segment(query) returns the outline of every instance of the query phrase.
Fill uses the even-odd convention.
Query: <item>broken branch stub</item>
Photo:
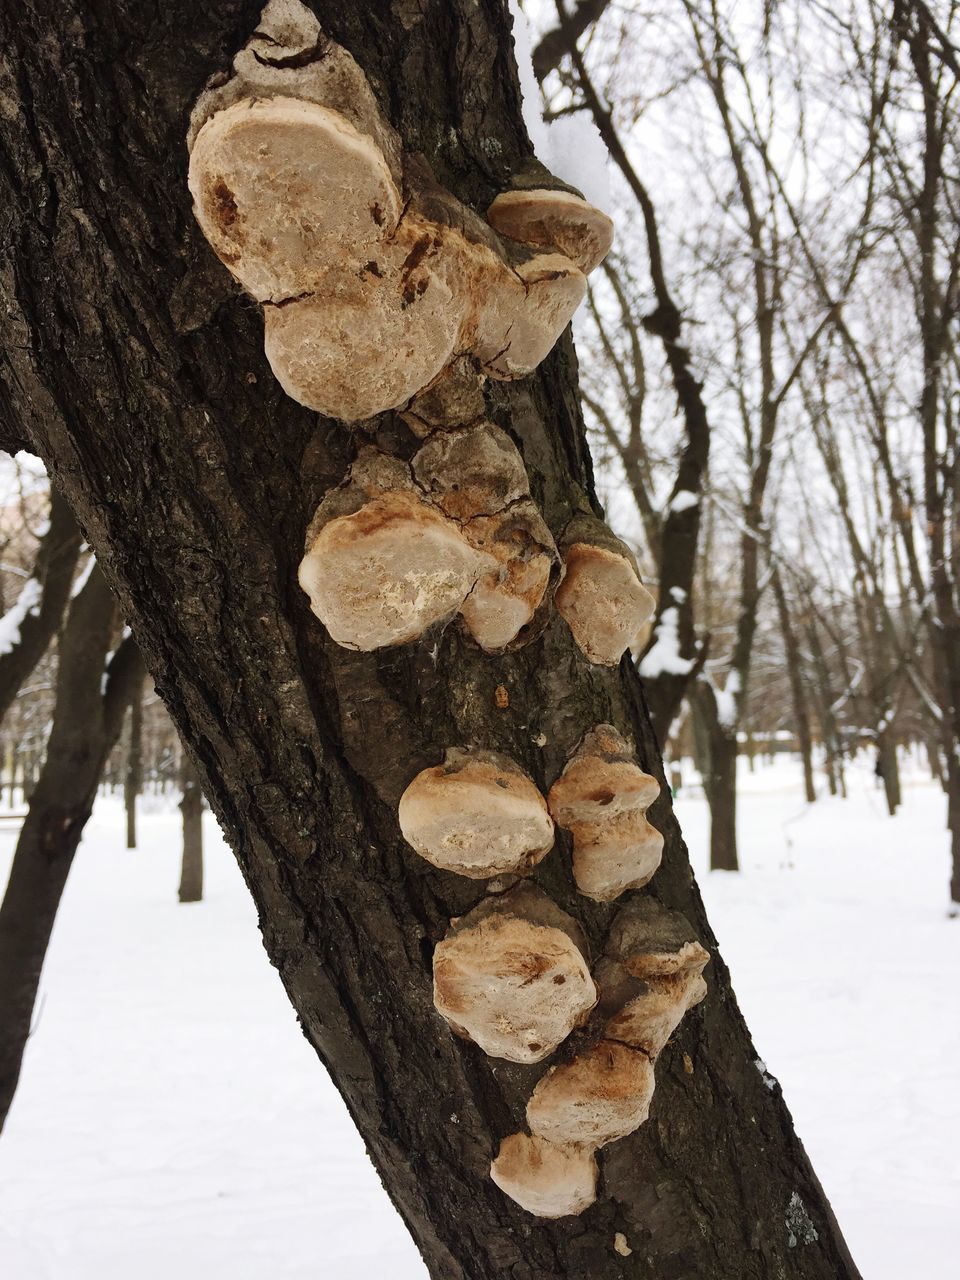
[[[595,1202],[598,1171],[595,1153],[588,1148],[573,1146],[558,1146],[541,1138],[517,1132],[504,1138],[490,1169],[491,1178],[500,1189],[524,1209],[535,1216],[552,1219],[579,1214]]]
[[[578,889],[584,895],[601,902],[612,901],[627,889],[643,887],[659,868],[664,838],[647,820],[646,810],[659,794],[659,783],[637,765],[630,743],[611,725],[598,725],[585,736],[550,791],[547,801],[555,821],[571,833],[573,844],[573,870]]]
[[[653,614],[656,602],[643,585],[632,553],[602,522],[591,516],[577,514],[564,531],[562,550],[566,572],[555,598],[557,610],[567,623],[579,647],[590,662],[606,665],[616,665],[626,650],[637,640],[640,630]]]
[[[478,1045],[487,1055],[525,1064],[543,1060],[585,1019],[597,1000],[577,924],[536,887],[525,882],[502,896],[487,898],[467,915],[454,922],[434,953],[434,999],[437,1010],[455,1031]]]
[[[536,866],[554,845],[554,827],[543,798],[528,775],[506,756],[491,752],[453,748],[447,750],[443,764],[421,771],[406,788],[399,803],[399,823],[404,838],[418,854],[439,869],[478,879],[505,873],[526,874]]]

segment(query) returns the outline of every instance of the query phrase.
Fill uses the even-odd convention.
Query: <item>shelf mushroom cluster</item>
[[[589,661],[615,665],[653,611],[630,551],[592,516],[577,516],[564,533],[563,558],[531,497],[522,458],[509,436],[484,418],[482,380],[525,377],[547,356],[584,296],[587,276],[611,248],[611,219],[568,188],[544,188],[545,172],[496,197],[482,218],[437,184],[422,158],[404,154],[363,73],[347,51],[324,37],[314,15],[298,0],[270,0],[253,35],[233,60],[233,74],[202,93],[191,116],[189,182],[198,224],[221,261],[263,308],[266,356],[284,391],[303,405],[351,424],[396,409],[424,442],[408,474],[397,468],[389,488],[386,468],[364,503],[328,495],[310,526],[300,578],[315,612],[337,643],[364,651],[409,642],[456,615],[483,650],[496,653],[533,637],[532,623],[562,581],[556,604]],[[356,470],[344,485],[355,500],[364,485]]]
[[[592,970],[599,994],[597,1008],[602,1038],[567,1061],[551,1067],[535,1087],[525,1110],[529,1133],[520,1132],[504,1137],[490,1174],[500,1188],[530,1213],[551,1218],[580,1213],[596,1200],[597,1149],[634,1131],[647,1120],[654,1089],[654,1062],[686,1012],[707,994],[702,972],[709,958],[684,917],[661,906],[653,898],[641,897],[620,910],[609,934],[606,953]]]
[[[434,1005],[453,1031],[494,1057],[526,1065],[546,1060],[579,1027],[596,1024],[597,1040],[570,1060],[551,1067],[533,1091],[525,1113],[529,1132],[506,1136],[490,1169],[495,1183],[530,1213],[551,1218],[580,1212],[596,1199],[597,1149],[633,1131],[647,1119],[654,1086],[653,1063],[687,1010],[706,994],[701,974],[708,958],[684,919],[647,897],[621,908],[610,930],[605,953],[591,969],[585,937],[574,919],[528,878],[554,846],[555,823],[572,832],[574,877],[581,893],[606,902],[648,882],[659,865],[663,839],[645,816],[660,787],[636,762],[629,743],[613,726],[602,724],[585,735],[545,799],[531,778],[508,756],[474,749],[451,748],[440,765],[423,770],[409,784],[399,802],[400,830],[415,853],[438,869],[477,880],[493,878],[498,890],[452,924],[434,952]],[[504,892],[505,877],[521,878]]]
[[[355,60],[326,36],[301,0],[269,0],[254,34],[233,60],[232,74],[211,82],[191,116],[189,185],[199,226],[222,262],[264,310],[266,356],[284,392],[311,409],[352,424],[396,409],[420,444],[410,459],[362,446],[345,480],[326,494],[309,525],[298,580],[334,643],[363,653],[411,642],[456,616],[483,651],[499,653],[532,638],[552,601],[590,663],[615,665],[654,609],[629,549],[590,513],[576,514],[556,543],[532,498],[524,460],[510,436],[484,416],[483,381],[526,376],[548,355],[585,293],[586,279],[612,245],[612,223],[578,194],[539,177],[495,198],[482,219],[436,183],[423,158],[406,155]],[[492,1057],[529,1065],[547,1060],[579,1026],[584,1048],[546,1070],[525,1108],[529,1132],[506,1136],[490,1171],[495,1182],[527,1211],[547,1218],[580,1212],[596,1199],[597,1149],[635,1130],[647,1117],[654,1086],[653,1063],[687,1009],[703,997],[706,955],[683,920],[647,897],[622,908],[594,967],[579,924],[528,878],[554,846],[556,824],[572,836],[574,877],[579,893],[604,903],[647,883],[659,865],[663,840],[645,816],[659,789],[615,728],[600,724],[584,737],[546,798],[519,765],[500,753],[457,746],[411,781],[398,804],[401,832],[416,854],[443,872],[489,882],[478,906],[452,922],[433,959],[435,1006],[450,1028]]]

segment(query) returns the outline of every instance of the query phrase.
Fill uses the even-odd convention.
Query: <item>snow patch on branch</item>
[[[75,580],[71,592],[71,600],[76,599],[86,585],[92,572],[95,562],[95,557],[91,554],[86,563]]]
[[[721,690],[714,685],[714,692],[719,722],[721,726],[727,729],[733,728],[737,719],[737,702],[741,687],[741,680],[738,671],[731,671],[728,676],[725,688]]]
[[[20,641],[22,625],[29,614],[35,616],[39,613],[42,598],[42,587],[38,579],[31,577],[25,584],[12,608],[0,618],[0,656],[9,654]]]
[[[664,610],[656,626],[655,641],[639,665],[639,673],[643,678],[654,679],[663,674],[683,676],[689,674],[694,665],[693,660],[682,658],[679,649],[679,637],[678,633],[679,611],[675,606]]]
[[[699,503],[699,498],[697,494],[692,491],[681,489],[675,494],[670,502],[668,510],[672,514],[678,514],[697,506]]]

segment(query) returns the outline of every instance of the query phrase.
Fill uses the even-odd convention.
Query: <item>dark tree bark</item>
[[[142,790],[143,782],[143,681],[140,686],[133,691],[130,708],[128,751],[124,779],[124,800],[126,819],[126,845],[129,850],[137,847],[137,799]]]
[[[509,753],[546,787],[586,728],[603,719],[634,735],[643,765],[663,777],[656,745],[631,663],[611,671],[586,664],[557,617],[535,644],[498,658],[482,655],[452,626],[423,643],[364,655],[331,644],[295,582],[306,525],[324,491],[341,479],[356,444],[353,433],[285,399],[262,357],[261,320],[203,244],[189,212],[184,137],[191,102],[257,22],[257,4],[228,0],[211,7],[174,0],[160,7],[119,0],[92,11],[78,0],[29,0],[16,11],[0,10],[6,107],[0,115],[0,218],[9,255],[2,268],[1,375],[17,419],[61,482],[119,595],[161,694],[197,761],[204,789],[235,851],[259,910],[265,944],[310,1040],[344,1096],[382,1178],[437,1280],[650,1278],[848,1280],[858,1276],[778,1090],[764,1080],[707,922],[665,788],[651,815],[666,834],[666,855],[652,892],[688,916],[713,952],[709,995],[661,1056],[651,1120],[605,1153],[599,1202],[578,1219],[535,1221],[497,1191],[487,1172],[499,1138],[518,1127],[535,1070],[492,1061],[448,1032],[432,1007],[431,953],[451,917],[472,906],[483,891],[414,859],[399,837],[395,806],[408,780],[452,744],[472,742]],[[441,181],[481,211],[527,154],[503,0],[432,0],[347,6],[329,0],[313,5],[327,32],[356,56],[409,150],[425,152]],[[488,413],[518,441],[547,522],[559,532],[579,492],[593,493],[570,343],[565,339],[533,378],[488,387]],[[582,922],[596,950],[614,911],[577,897],[563,846],[538,867],[537,880]],[[388,414],[369,425],[373,436],[401,453],[411,445],[400,422]],[[633,1253],[615,1251],[614,1232],[623,1231]]]
[[[134,680],[143,678],[142,661],[132,640],[124,641],[109,663],[106,690],[101,692],[105,662],[116,627],[116,606],[103,574],[95,565],[87,582],[71,605],[60,643],[54,716],[45,759],[17,844],[7,888],[0,909],[0,1131],[4,1124],[17,1086],[43,964],[55,918],[72,862],[92,808],[107,755],[118,738]]]
[[[41,540],[30,581],[35,581],[39,592],[39,607],[26,613],[19,626],[19,638],[9,651],[0,656],[0,723],[28,677],[40,660],[61,624],[68,600],[81,542],[80,532],[68,504],[56,490],[52,489],[48,527]]]
[[[180,773],[182,796],[179,806],[182,817],[182,851],[181,874],[178,892],[179,902],[186,903],[201,901],[203,894],[203,834],[202,830],[203,796],[200,781],[194,764],[188,753],[184,750]]]

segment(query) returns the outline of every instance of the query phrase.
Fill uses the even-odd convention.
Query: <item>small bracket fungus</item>
[[[499,515],[476,518],[463,528],[465,535],[476,548],[496,561],[496,567],[480,577],[461,608],[464,624],[476,643],[487,652],[499,652],[530,638],[529,629],[547,596],[551,580],[559,569],[559,556],[550,532],[531,499],[520,499]]]
[[[573,839],[573,869],[579,892],[600,902],[612,901],[628,888],[640,888],[652,878],[660,864],[664,838],[649,822],[645,813],[659,793],[659,783],[638,766],[629,743],[610,725],[599,725],[584,737],[561,775],[551,788],[548,799],[551,814],[559,825],[569,830]]]
[[[566,572],[555,598],[557,610],[566,621],[579,647],[592,663],[616,665],[656,608],[654,599],[641,582],[635,560],[629,549],[595,518],[578,513],[565,530],[562,547]]]
[[[646,1053],[653,1060],[658,1056],[689,1008],[701,1001],[708,991],[702,973],[710,954],[702,947],[686,919],[648,897],[639,898],[622,909],[612,926],[607,945],[607,954],[598,964],[596,974],[601,991],[600,1011],[608,1016],[605,1035]]]
[[[245,289],[265,306],[265,352],[286,394],[309,408],[350,423],[393,409],[404,410],[452,364],[472,355],[486,375],[511,379],[530,373],[552,348],[583,297],[587,282],[578,262],[597,264],[604,235],[599,214],[574,196],[543,192],[548,208],[529,220],[529,234],[503,243],[490,225],[436,183],[424,158],[402,154],[397,133],[382,116],[370,86],[352,56],[321,33],[316,18],[300,0],[269,0],[257,29],[233,61],[233,75],[213,82],[194,106],[189,133],[189,185],[199,226],[216,253]]]
[[[507,380],[525,376],[533,371],[549,353],[573,316],[586,292],[586,277],[568,258],[558,253],[540,253],[532,256],[514,255],[515,260],[497,287],[486,290],[475,321],[475,338],[471,345],[486,372],[496,379]]]
[[[501,896],[486,899],[468,915],[452,922],[448,935],[437,946],[434,956],[434,997],[436,1008],[456,1032],[477,1044],[488,1055],[524,1064],[544,1060],[586,1017],[596,1002],[596,990],[587,964],[581,936],[575,922],[537,888],[525,882]]]
[[[490,1173],[495,1184],[525,1210],[536,1216],[551,1219],[580,1214],[596,1201],[597,1165],[593,1150],[575,1146],[557,1146],[536,1136],[518,1133],[503,1139],[496,1159],[492,1162]]]
[[[576,264],[585,275],[597,267],[612,247],[614,227],[611,218],[569,190],[526,189],[506,191],[497,196],[486,213],[491,226],[502,235],[529,245],[555,248]]]
[[[527,1124],[534,1135],[558,1145],[572,1144],[596,1148],[633,1132],[647,1119],[654,1088],[653,1066],[646,1054],[610,1040],[603,1040],[571,1062],[552,1067],[536,1086],[527,1106]]]
[[[299,568],[299,582],[310,598],[311,608],[338,644],[361,651],[405,643],[420,636],[429,627],[455,614],[479,577],[496,565],[494,559],[477,550],[464,538],[459,525],[420,497],[404,464],[368,449],[358,458],[346,483],[325,496],[308,530],[305,555]]]
[[[401,832],[413,849],[435,867],[478,880],[504,873],[525,874],[534,868],[554,845],[554,827],[543,798],[528,775],[507,757],[492,752],[454,748],[447,750],[443,764],[420,772],[405,790],[398,806]]]

